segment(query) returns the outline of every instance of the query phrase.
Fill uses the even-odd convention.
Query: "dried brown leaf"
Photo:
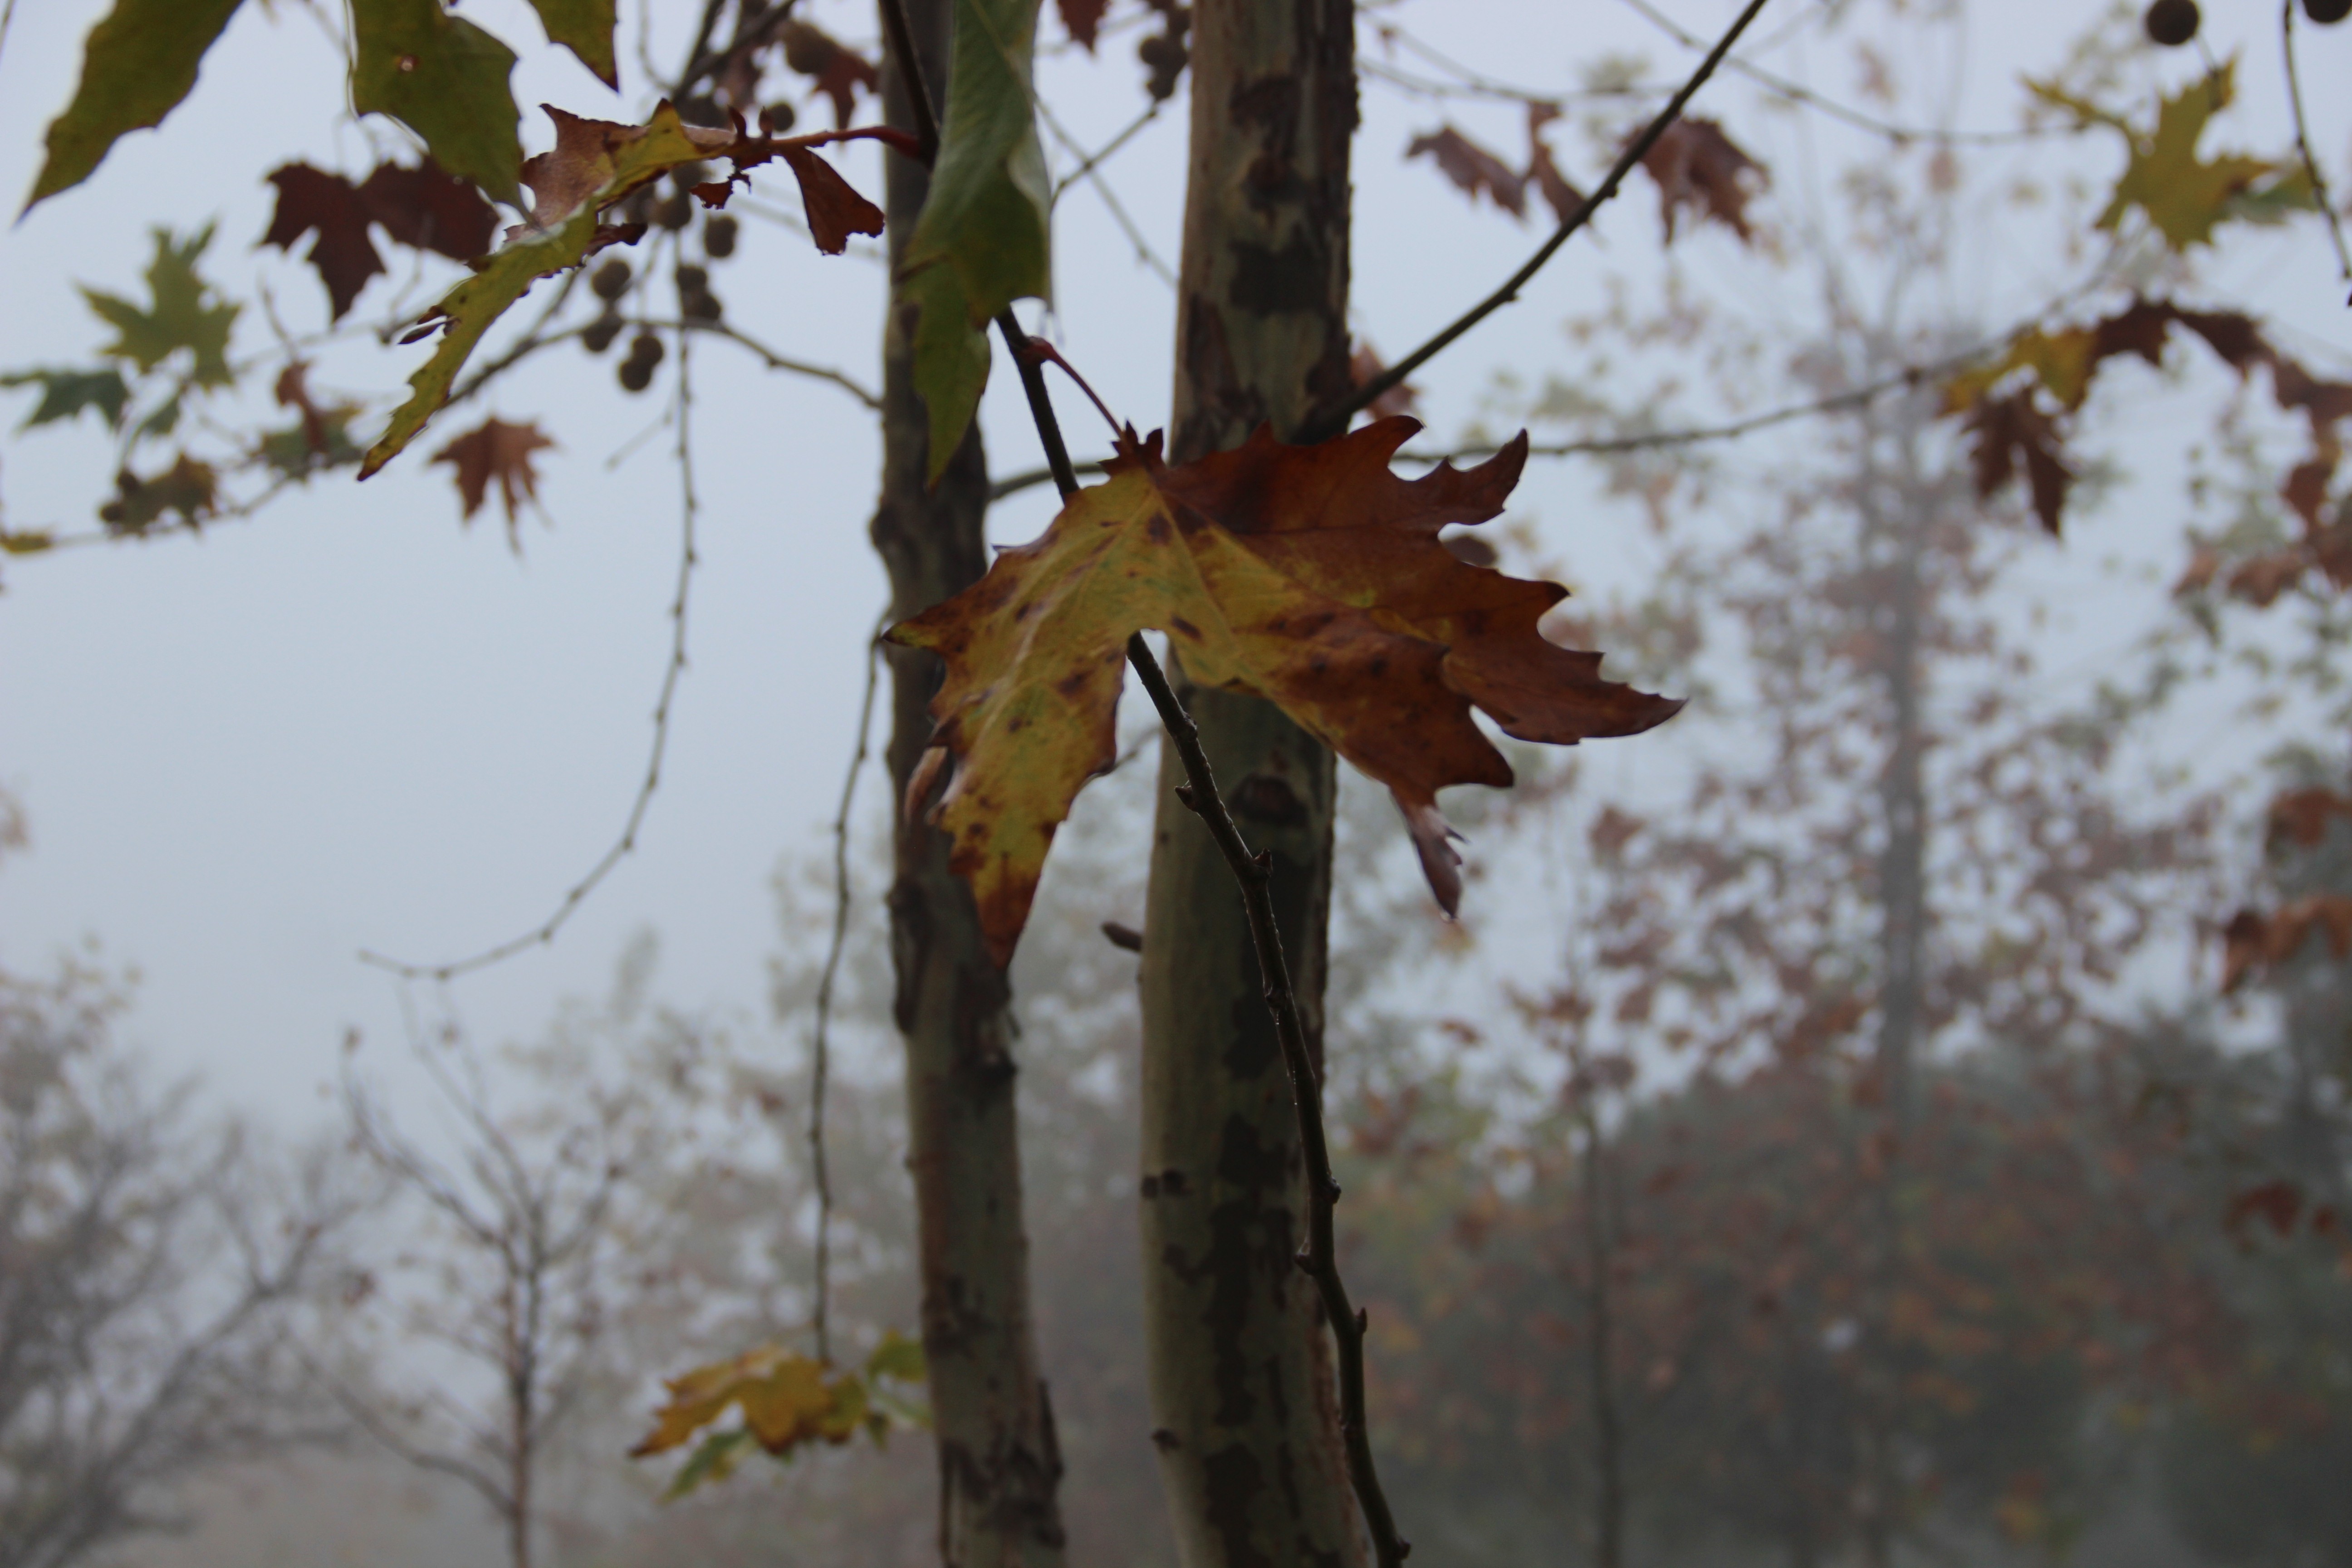
[[[1407,159],[1428,154],[1448,179],[1475,200],[1482,193],[1497,206],[1517,217],[1525,216],[1525,179],[1494,153],[1476,144],[1448,125],[1436,132],[1418,137],[1407,147]]]
[[[454,467],[466,520],[469,521],[484,503],[492,480],[499,484],[505,507],[510,541],[514,539],[521,502],[536,500],[536,476],[531,455],[555,444],[532,423],[510,424],[493,416],[478,427],[451,440],[429,459],[433,464],[448,463]]]
[[[317,236],[305,258],[318,272],[329,293],[332,319],[340,321],[369,279],[387,269],[368,232],[373,215],[363,193],[342,176],[299,163],[281,166],[268,177],[278,193],[273,220],[261,242],[289,251],[308,233]]]
[[[1057,0],[1057,9],[1068,36],[1090,53],[1094,52],[1100,26],[1108,8],[1108,0]]]
[[[1705,118],[1685,116],[1671,125],[1643,156],[1641,163],[1659,187],[1664,237],[1670,243],[1675,236],[1678,213],[1688,209],[1699,221],[1711,219],[1730,227],[1745,243],[1754,237],[1745,207],[1759,187],[1769,182],[1769,173],[1728,138],[1717,122]]]
[[[1971,455],[1977,496],[1987,500],[2002,489],[2021,467],[2024,471],[2035,513],[2046,530],[2055,536],[2061,530],[2063,503],[2074,476],[2063,457],[2063,439],[2052,417],[2040,407],[2031,384],[2002,397],[1979,399],[1968,412],[1963,426],[1971,435]]]
[[[854,112],[856,91],[861,88],[870,94],[879,91],[879,77],[875,66],[814,26],[794,18],[780,26],[777,35],[782,45],[786,64],[794,71],[813,79],[814,90],[832,99],[837,128],[846,128]]]

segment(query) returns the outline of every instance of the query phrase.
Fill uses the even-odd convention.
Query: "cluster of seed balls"
[[[2143,16],[2144,31],[2152,43],[2169,47],[2186,45],[2198,36],[2201,16],[2196,0],[2152,0]],[[2341,22],[2352,10],[2352,0],[2302,0],[2302,9],[2312,23],[2326,26]]]
[[[600,264],[589,277],[591,289],[603,303],[603,311],[581,331],[581,342],[592,354],[604,353],[625,327],[620,304],[637,280],[630,261],[614,256]],[[648,190],[631,201],[624,216],[656,229],[680,235],[693,224],[698,205],[690,188],[709,177],[702,165],[684,165],[671,173],[669,191],[657,196]],[[723,306],[711,289],[708,267],[681,260],[672,268],[681,322],[717,322],[722,318]],[[650,325],[640,325],[617,369],[620,386],[633,394],[646,390],[666,352],[661,337]],[[725,260],[735,253],[740,235],[740,221],[726,213],[711,213],[701,226],[702,255],[708,262]]]

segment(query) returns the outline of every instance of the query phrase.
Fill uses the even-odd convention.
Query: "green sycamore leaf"
[[[358,475],[362,480],[373,475],[409,444],[448,397],[457,374],[489,327],[541,278],[582,263],[597,228],[595,206],[584,205],[557,228],[512,241],[478,264],[477,272],[445,297],[425,320],[446,320],[431,358],[408,378],[412,395],[394,414],[386,429],[368,452]]]
[[[866,1362],[865,1372],[868,1381],[887,1378],[915,1383],[924,1380],[927,1374],[925,1355],[921,1342],[892,1330],[887,1331]]]
[[[616,0],[530,0],[550,41],[569,48],[604,85],[618,89],[614,39],[617,17]]]
[[[154,127],[184,99],[196,81],[200,59],[225,28],[239,0],[117,0],[113,9],[87,37],[81,78],[68,109],[47,129],[47,157],[25,208],[81,182],[95,170],[117,139],[129,131]]]
[[[2308,179],[2290,165],[2245,154],[2224,154],[2209,161],[2199,158],[2198,145],[2211,117],[2229,105],[2234,95],[2234,59],[2160,100],[2154,132],[2143,133],[2104,116],[2123,132],[2131,150],[2128,163],[2097,223],[2101,228],[2114,230],[2131,208],[2139,207],[2175,252],[2211,240],[2213,229],[2232,216],[2274,222],[2286,211],[2313,205]]]
[[[541,278],[581,264],[597,243],[599,211],[677,166],[710,157],[710,148],[698,143],[674,109],[665,100],[641,135],[609,147],[610,173],[565,218],[548,214],[549,226],[535,234],[528,231],[475,264],[475,276],[459,284],[422,320],[446,321],[430,359],[408,378],[412,395],[394,414],[385,431],[368,451],[358,475],[362,480],[379,470],[411,442],[448,397],[457,375],[490,326]]]
[[[668,1501],[687,1495],[703,1484],[723,1482],[756,1446],[756,1440],[750,1430],[741,1426],[713,1431],[699,1444],[663,1494]]]
[[[976,413],[988,366],[986,327],[1014,299],[1049,294],[1048,187],[1035,126],[1030,79],[1038,0],[956,0],[952,64],[941,142],[924,209],[899,262],[896,284],[898,300],[915,307],[913,383],[927,405],[930,433],[929,479],[938,479]]]
[[[43,394],[38,405],[19,428],[28,429],[52,422],[72,418],[87,409],[97,408],[110,427],[120,428],[130,391],[118,372],[112,370],[85,371],[36,369],[0,375],[0,387],[40,386]]]
[[[499,201],[520,205],[519,115],[508,81],[517,56],[499,39],[461,17],[447,15],[438,0],[352,0],[355,53],[352,74],[352,104],[358,111],[388,113],[419,134],[442,169],[473,181]]]
[[[150,371],[177,351],[188,350],[193,362],[192,380],[200,387],[226,386],[236,379],[226,357],[228,340],[240,307],[233,301],[210,302],[208,287],[195,271],[195,263],[208,244],[214,231],[209,225],[184,241],[176,241],[166,229],[152,230],[156,253],[145,275],[152,306],[144,310],[120,297],[84,287],[81,290],[91,310],[117,331],[116,339],[99,352],[131,363],[142,372]]]

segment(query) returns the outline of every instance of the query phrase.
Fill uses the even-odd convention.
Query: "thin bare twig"
[[[1157,119],[1161,107],[1160,100],[1154,100],[1144,111],[1099,149],[1089,154],[1068,174],[1055,184],[1049,205],[1057,204],[1062,195],[1076,181],[1091,175],[1097,168],[1127,144],[1131,139]],[[1072,143],[1065,142],[1073,151],[1084,151]]]
[[[1137,252],[1139,259],[1172,288],[1177,280],[1173,270],[1149,242],[1097,165],[1110,149],[1087,157],[1087,149],[1069,133],[1041,100],[1036,101],[1041,119],[1065,150],[1083,159],[1078,170],[1056,187],[1051,201],[1058,201],[1061,191],[1082,176],[1091,183],[1106,208]],[[1122,140],[1137,127],[1121,135]]]
[[[1358,388],[1351,396],[1307,426],[1300,435],[1300,444],[1313,445],[1344,432],[1354,414],[1372,403],[1496,310],[1517,299],[1517,292],[1591,216],[1616,194],[1629,174],[1671,126],[1762,9],[1768,0],[1749,0],[1740,15],[1688,79],[1638,137],[1629,142],[1602,183],[1566,218],[1534,255],[1496,289],[1396,364]]]
[[[825,1131],[825,1117],[829,1074],[829,1027],[835,981],[845,947],[852,898],[849,867],[849,837],[856,788],[867,758],[879,664],[878,626],[877,636],[867,642],[866,679],[855,747],[845,780],[834,826],[835,907],[830,943],[817,991],[812,1052],[812,1082],[808,1132],[818,1205],[815,1238],[814,1331],[818,1361],[829,1364],[830,1224],[833,1203]]]
[[[1321,1092],[1284,954],[1271,894],[1271,856],[1250,851],[1219,792],[1199,733],[1139,633],[1129,639],[1127,652],[1183,763],[1190,784],[1178,787],[1179,799],[1206,825],[1241,889],[1255,953],[1290,1082],[1305,1160],[1308,1220],[1308,1238],[1294,1259],[1317,1286],[1337,1349],[1341,1430],[1351,1479],[1381,1568],[1398,1568],[1411,1550],[1400,1533],[1378,1476],[1369,1440],[1363,1347],[1369,1314],[1352,1306],[1337,1264],[1333,1213],[1341,1190],[1333,1174],[1322,1117]]]
[[[669,616],[673,624],[671,645],[652,720],[653,734],[645,774],[618,837],[587,874],[567,891],[552,913],[535,929],[462,959],[436,964],[411,963],[362,949],[359,959],[407,979],[430,978],[440,982],[499,963],[535,945],[548,945],[583,901],[635,846],[636,837],[659,783],[668,736],[673,700],[686,666],[690,584],[697,559],[696,536],[698,505],[691,444],[690,334],[680,332],[676,416],[681,487],[680,556]]]
[[[1913,367],[1862,387],[1797,405],[1788,405],[1717,425],[1531,446],[1526,449],[1530,457],[1608,456],[1665,448],[1738,437],[1801,418],[1842,412],[1864,405],[1889,394],[1915,387],[1984,356],[1980,351]],[[1486,456],[1501,449],[1501,443],[1469,443],[1440,453],[1406,449],[1396,453],[1396,460],[1431,463]],[[991,486],[992,501],[1022,491],[1054,477],[1048,468],[1012,474]],[[1077,465],[1079,471],[1102,472],[1099,461]]]
[[[1735,57],[1724,60],[1726,68],[1748,78],[1767,91],[1788,101],[1804,105],[1858,130],[1884,138],[1899,146],[1914,142],[1991,145],[2018,143],[2077,133],[2075,127],[2026,127],[2005,131],[1964,131],[1906,126],[1882,120],[1821,94],[1796,82]],[[1706,39],[1689,33],[1645,0],[1626,0],[1627,4],[1687,49],[1706,48]]]
[[[2310,145],[2300,84],[2294,30],[2297,0],[2283,0],[2282,37],[2284,69],[2298,150],[2318,206],[2326,217],[2344,281],[2352,286],[2352,248],[2348,248],[2342,225],[2329,195],[2325,176]]]

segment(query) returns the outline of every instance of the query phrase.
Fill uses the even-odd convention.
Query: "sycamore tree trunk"
[[[1289,1090],[1237,890],[1208,833],[1171,795],[1182,764],[1163,748],[1140,981],[1143,1009],[1141,1235],[1155,1443],[1184,1568],[1355,1565],[1365,1560],[1338,1427],[1329,1348],[1314,1288],[1292,1259],[1305,1234],[1301,1158]],[[1261,422],[1286,436],[1348,394],[1349,151],[1356,119],[1351,0],[1198,0],[1193,8],[1191,153],[1181,276],[1171,454],[1180,462],[1237,445]],[[1331,755],[1266,702],[1192,686],[1177,672],[1177,687],[1195,716],[1216,775],[1252,847],[1271,852],[1280,930],[1314,1052],[1320,1061],[1335,779]]]
[[[899,814],[889,911],[897,980],[895,1018],[906,1043],[909,1160],[919,1211],[922,1322],[939,1462],[939,1547],[947,1568],[1057,1568],[1065,1555],[1057,1489],[1062,1468],[1031,1315],[1016,1118],[1010,986],[986,954],[968,886],[950,870],[944,836]],[[907,619],[976,581],[985,569],[986,468],[976,425],[935,487],[926,488],[927,419],[911,383],[910,322],[892,317],[884,335],[883,487],[871,533],[890,575],[892,618]],[[887,759],[896,798],[901,798],[932,728],[927,707],[941,673],[933,654],[888,647],[892,710]],[[887,158],[887,216],[893,263],[925,200],[928,174],[910,158]],[[927,81],[948,80],[950,0],[906,0]],[[889,124],[911,128],[908,100],[894,60],[886,66],[885,103]]]

